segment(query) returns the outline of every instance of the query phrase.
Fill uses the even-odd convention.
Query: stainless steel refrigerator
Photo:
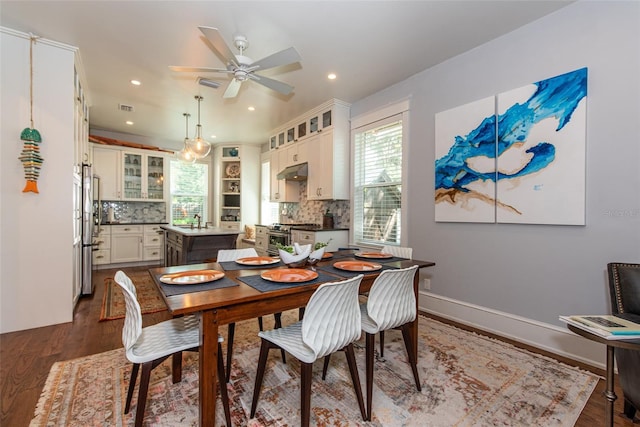
[[[99,189],[99,177],[92,174],[92,166],[87,164],[83,164],[82,169],[82,295],[88,295],[93,293],[92,272],[93,268],[92,261],[92,257],[94,249],[94,239],[97,235],[101,219],[101,207]]]

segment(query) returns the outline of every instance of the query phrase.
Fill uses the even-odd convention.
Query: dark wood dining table
[[[322,272],[322,277],[327,280],[299,284],[299,286],[277,288],[262,292],[243,282],[239,278],[258,275],[268,270],[269,266],[259,268],[225,269],[219,263],[207,263],[158,268],[151,268],[149,272],[160,292],[170,312],[173,316],[192,314],[198,314],[200,318],[199,377],[199,420],[201,426],[211,426],[215,425],[217,390],[217,374],[218,352],[218,332],[221,325],[242,321],[305,306],[313,293],[321,283],[344,280],[346,277],[330,271],[335,261],[354,261],[354,251],[338,251],[333,253],[333,258],[322,261],[315,266],[306,268]],[[225,278],[233,280],[233,286],[212,290],[200,290],[174,295],[167,295],[166,286],[159,280],[162,275],[204,269],[224,270]],[[386,263],[382,260],[368,260],[374,262],[378,262],[386,268],[404,268],[416,265],[420,268],[435,266],[434,262],[394,258]],[[382,270],[366,272],[360,286],[360,293],[368,292],[376,278]],[[418,321],[416,317],[411,329],[411,338],[417,358]],[[417,302],[419,275],[414,276],[414,290]],[[288,268],[280,264],[272,268]]]

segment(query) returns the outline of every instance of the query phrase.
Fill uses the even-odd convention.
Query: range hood
[[[276,175],[278,180],[299,181],[306,181],[308,174],[308,163],[304,163],[292,166],[286,168]]]

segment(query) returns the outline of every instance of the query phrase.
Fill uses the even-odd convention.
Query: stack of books
[[[619,315],[574,315],[570,316],[560,316],[560,320],[579,328],[598,335],[608,340],[629,340],[640,339],[640,323],[630,320],[624,318]]]

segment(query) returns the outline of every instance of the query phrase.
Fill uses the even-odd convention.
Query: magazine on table
[[[620,314],[616,315],[582,315],[560,316],[560,320],[603,337],[609,340],[621,340],[640,339],[640,317],[631,315]]]

